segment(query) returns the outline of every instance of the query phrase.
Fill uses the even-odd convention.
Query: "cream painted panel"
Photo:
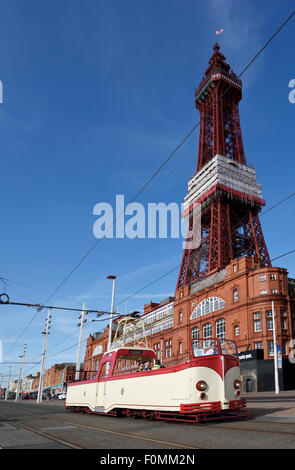
[[[233,367],[227,371],[225,378],[225,397],[229,400],[236,400],[240,398],[237,395],[237,390],[234,389],[233,384],[235,379],[241,380],[240,379],[240,368],[238,367]]]

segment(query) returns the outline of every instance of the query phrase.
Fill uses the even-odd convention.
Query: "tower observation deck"
[[[202,80],[195,93],[195,103],[200,115],[198,156],[196,174],[188,181],[188,193],[184,201],[184,216],[188,216],[189,224],[188,233],[177,284],[177,288],[183,287],[225,267],[234,259],[245,256],[253,257],[257,266],[264,267],[271,265],[258,214],[265,203],[262,197],[261,187],[256,181],[255,169],[247,166],[244,150],[239,115],[239,102],[242,97],[242,82],[231,69],[220,49],[219,45],[215,42],[209,65]],[[193,208],[197,204],[201,204],[201,219],[200,226],[196,231]],[[191,243],[197,231],[200,239],[197,247]]]

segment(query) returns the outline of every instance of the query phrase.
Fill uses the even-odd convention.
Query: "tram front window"
[[[224,355],[228,355],[238,357],[238,353],[236,345],[236,343],[232,341],[222,339],[221,341],[220,339],[221,353]]]
[[[216,340],[212,339],[197,339],[192,341],[194,358],[195,357],[199,357],[213,355],[217,355],[219,354],[219,350],[218,343]]]
[[[129,353],[118,356],[115,363],[113,375],[117,375],[134,373],[144,371],[151,370],[154,364],[154,358],[150,355],[145,355],[144,353],[130,354]]]

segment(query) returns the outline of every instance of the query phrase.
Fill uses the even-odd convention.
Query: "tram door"
[[[96,408],[101,407],[103,407],[101,411],[105,411],[103,409],[105,405],[107,390],[107,384],[108,384],[107,380],[102,381],[104,382],[99,382],[100,379],[106,379],[108,376],[110,370],[111,364],[111,362],[105,362],[102,366],[99,373],[98,377],[98,381],[96,385]]]

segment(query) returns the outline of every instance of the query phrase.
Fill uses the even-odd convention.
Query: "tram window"
[[[227,355],[237,356],[237,348],[235,342],[228,340],[220,340],[221,350],[222,354]]]
[[[100,371],[98,379],[106,378],[108,376],[110,368],[110,362],[105,362],[102,366],[101,370]]]
[[[194,357],[199,357],[213,355],[218,355],[219,353],[218,343],[214,339],[210,340],[206,339],[207,340],[199,339],[197,340],[193,340],[193,349]]]
[[[150,356],[145,356],[139,353],[136,357],[128,355],[122,356],[117,357],[117,359],[115,363],[113,375],[127,374],[139,372],[144,365],[143,370],[147,370],[146,368],[149,362],[154,362],[154,358]]]

